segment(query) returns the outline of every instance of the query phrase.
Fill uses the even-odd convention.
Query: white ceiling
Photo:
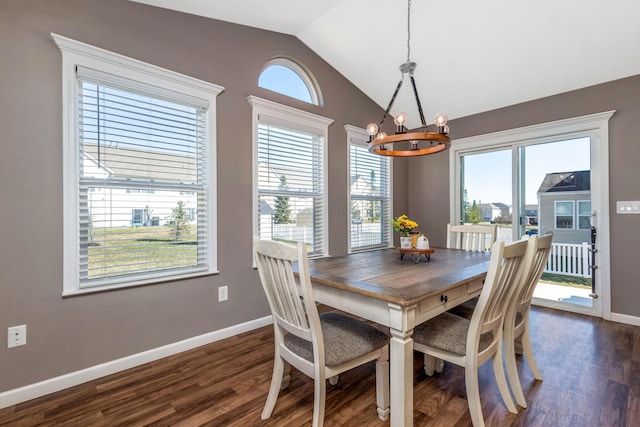
[[[636,0],[448,0],[413,0],[411,8],[411,60],[418,62],[415,77],[427,123],[439,112],[445,112],[453,119],[629,76],[640,74],[640,2]],[[398,67],[407,60],[407,2],[397,0],[131,0],[141,3],[293,35],[324,59],[383,108],[387,106],[401,74]],[[416,104],[407,78],[393,108],[393,112],[404,111],[409,115],[409,127],[419,126]]]

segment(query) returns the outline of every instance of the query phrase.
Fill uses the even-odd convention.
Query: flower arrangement
[[[394,230],[400,232],[402,236],[407,236],[410,231],[419,225],[415,221],[411,220],[404,214],[397,217],[392,220]]]

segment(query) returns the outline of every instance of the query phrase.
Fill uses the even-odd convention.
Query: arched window
[[[265,88],[299,100],[317,105],[321,105],[321,98],[319,89],[315,80],[303,67],[289,59],[280,57],[281,58],[275,58],[266,63],[260,74],[258,82],[259,87]]]

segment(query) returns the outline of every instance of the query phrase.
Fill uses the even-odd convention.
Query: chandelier
[[[448,135],[450,129],[446,124],[448,119],[447,115],[442,113],[437,115],[434,120],[435,131],[429,131],[424,116],[415,81],[414,74],[417,64],[410,60],[410,16],[411,0],[408,0],[408,14],[407,61],[398,67],[402,74],[386,110],[379,124],[371,123],[366,127],[369,135],[369,151],[380,155],[404,157],[426,155],[440,152],[447,148],[447,143],[451,141]],[[388,135],[380,130],[387,116],[404,81],[405,75],[409,76],[413,89],[421,123],[420,127],[413,129],[406,128],[407,115],[402,112],[396,115],[394,119],[396,130],[394,134]],[[406,142],[403,149],[397,148],[387,148],[393,144]]]

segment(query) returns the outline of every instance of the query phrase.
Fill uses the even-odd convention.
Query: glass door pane
[[[591,290],[590,251],[591,237],[591,222],[590,137],[520,147],[519,152],[521,171],[520,175],[524,180],[521,186],[524,192],[521,198],[524,202],[524,213],[520,216],[525,226],[525,233],[531,235],[553,233],[553,247],[548,264],[534,295],[537,304],[576,311],[593,309],[594,300],[589,297]]]
[[[460,201],[461,211],[459,217],[462,223],[473,224],[481,224],[498,223],[498,240],[513,241],[512,220],[512,180],[512,148],[500,150],[468,154],[461,156],[461,197]]]

